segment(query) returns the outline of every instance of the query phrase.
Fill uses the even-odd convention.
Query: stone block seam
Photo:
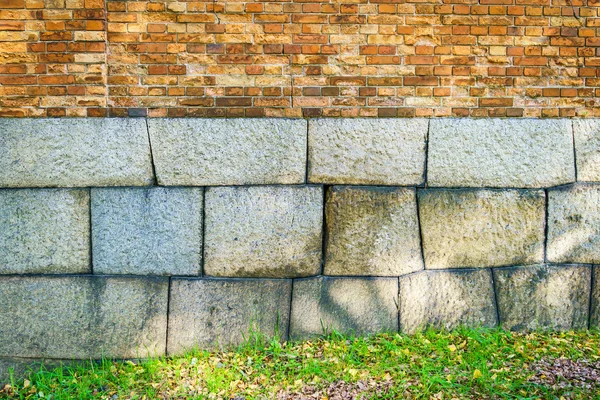
[[[448,329],[461,324],[527,329],[545,328],[578,329],[600,325],[598,274],[600,231],[600,129],[599,121],[529,120],[418,120],[376,119],[362,120],[158,120],[54,120],[0,119],[0,308],[0,360],[96,358],[101,354],[119,358],[178,353],[195,345],[206,347],[238,343],[243,324],[271,335],[277,322],[282,338],[300,338],[322,333],[322,323],[339,330],[364,334],[382,330],[412,332],[429,325]],[[46,329],[67,324],[66,331],[41,335]],[[35,329],[20,330],[14,321],[20,321]],[[68,322],[83,320],[87,330]],[[74,300],[62,305],[64,296]]]

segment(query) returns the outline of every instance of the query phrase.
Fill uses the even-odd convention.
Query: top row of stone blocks
[[[482,119],[462,121],[458,119],[432,120],[429,141],[428,186],[461,187],[484,187],[503,188],[507,187],[532,188],[555,186],[573,182],[576,180],[571,120],[522,120]]]
[[[153,183],[151,155],[145,121],[137,119],[0,119],[0,187],[75,187],[98,186],[145,186]]]
[[[600,181],[600,120],[478,119],[287,119],[0,119],[0,187],[148,186],[155,181],[165,186],[204,186],[308,183],[405,186],[518,188],[552,187],[576,181]]]

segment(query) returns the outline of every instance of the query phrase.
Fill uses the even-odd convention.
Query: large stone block
[[[504,328],[514,330],[557,329],[562,330],[587,328],[588,322],[589,301],[591,288],[591,266],[558,266],[536,265],[494,269],[494,277],[500,322]]]
[[[600,263],[600,185],[580,184],[548,191],[548,230],[547,253],[548,261],[558,263]]]
[[[459,187],[504,187],[533,188],[553,186],[573,182],[575,178],[575,171],[571,122],[567,120],[513,119],[432,119],[430,127],[427,181],[430,186]]]
[[[577,178],[578,181],[591,181],[600,182],[600,119],[577,119],[573,121],[574,138],[576,154]]]
[[[422,184],[424,180],[425,151],[428,126],[428,119],[315,119],[309,121],[309,183],[344,184],[395,185],[401,186]]]
[[[0,119],[0,187],[74,187],[97,186],[139,186],[151,184],[153,179],[149,141],[145,121],[140,119],[92,118],[90,119]]]
[[[398,331],[398,318],[396,300],[398,292],[398,283],[397,278],[359,278],[325,277],[318,277],[295,280],[293,289],[290,334],[291,338],[304,338],[329,332],[333,329],[344,333],[365,334],[386,331]]]
[[[206,192],[205,261],[204,270],[206,275],[229,277],[294,277],[315,275],[320,272],[322,237],[323,196],[321,187],[305,186],[255,186],[253,187],[232,187],[208,188]]]
[[[158,182],[164,185],[210,186],[254,184],[296,184],[305,182],[307,129],[305,120],[299,119],[150,119],[148,122]]]
[[[593,282],[591,299],[590,316],[590,328],[600,328],[600,266],[593,266],[593,277],[592,282]]]
[[[89,191],[85,189],[0,189],[0,274],[67,273],[85,273],[90,271],[89,246]]]
[[[459,190],[432,189],[418,191],[425,264],[426,269],[503,266],[519,264],[530,264],[544,262],[545,193],[540,190],[483,190],[471,189]]]
[[[492,327],[497,326],[497,314],[495,304],[491,270],[473,269],[469,270],[437,271],[422,271],[399,278],[399,309],[400,331],[410,334],[430,326],[439,329],[452,329],[460,325]]]
[[[0,357],[79,359],[108,357],[133,358],[165,354],[168,289],[168,278],[105,277],[95,276],[37,276],[33,277],[0,277]]]
[[[324,273],[328,275],[397,276],[423,269],[415,190],[411,189],[374,187],[345,187],[335,186],[328,191],[326,205],[326,219],[327,233],[326,258]]]
[[[251,335],[257,333],[272,337],[278,334],[281,339],[286,339],[289,320],[289,310],[292,284],[291,280],[253,279],[187,279],[173,278],[171,288],[169,317],[168,354],[179,354],[195,347],[206,349],[240,344]]]
[[[92,233],[94,272],[105,274],[161,275],[199,275],[201,271],[203,192],[203,188],[114,188],[92,189]]]

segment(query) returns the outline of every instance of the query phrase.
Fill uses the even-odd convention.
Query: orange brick
[[[513,99],[511,98],[481,98],[480,101],[480,106],[485,107],[509,107],[513,105]]]
[[[24,0],[3,0],[1,1],[0,2],[0,9],[20,9],[25,8],[25,4]]]

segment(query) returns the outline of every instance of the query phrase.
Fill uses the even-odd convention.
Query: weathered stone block
[[[397,276],[423,269],[415,190],[411,189],[374,187],[345,187],[335,186],[328,191],[326,205],[327,234],[325,275]]]
[[[567,120],[511,119],[433,119],[430,126],[428,164],[428,185],[433,186],[458,187],[507,187],[532,188],[553,186],[573,182],[575,178],[575,172],[571,123]]]
[[[593,266],[593,277],[592,282],[593,282],[591,299],[590,316],[590,321],[589,328],[600,328],[600,266]]]
[[[168,354],[177,354],[196,347],[205,349],[240,344],[252,333],[260,333],[273,338],[277,333],[284,341],[288,335],[289,311],[292,284],[290,280],[250,279],[187,279],[173,278],[171,288],[169,317]]]
[[[427,269],[503,266],[518,264],[530,264],[543,262],[544,251],[545,193],[540,190],[479,190],[473,189],[459,190],[431,189],[418,192],[425,264]]]
[[[204,269],[206,275],[236,277],[294,277],[315,275],[320,272],[321,252],[323,196],[321,187],[303,186],[256,186],[254,187],[234,187],[208,188],[206,192],[205,261]]]
[[[600,263],[600,185],[579,184],[572,186],[548,191],[548,230],[547,253],[548,261],[558,263]]]
[[[600,119],[575,119],[573,123],[577,168],[577,181],[591,181],[600,182]]]
[[[422,184],[424,180],[425,148],[428,125],[428,119],[315,119],[309,121],[309,181],[315,183],[340,184],[407,185],[415,185]]]
[[[153,179],[149,142],[145,121],[137,119],[99,118],[93,119],[0,119],[0,187],[73,187],[96,186],[139,186],[151,184]]]
[[[491,270],[469,270],[437,271],[423,271],[400,277],[399,290],[399,307],[400,331],[411,334],[417,331],[431,326],[438,329],[452,329],[460,325],[492,327],[497,326],[497,316],[494,298]]]
[[[112,274],[155,275],[199,275],[201,271],[202,247],[202,222],[203,188],[156,188],[114,188],[92,189],[92,233],[94,273]]]
[[[398,325],[396,300],[398,292],[398,283],[397,278],[358,278],[322,277],[295,280],[293,289],[290,334],[291,338],[303,338],[322,334],[333,329],[343,333],[365,334],[386,331],[397,331]]]
[[[67,273],[85,273],[90,271],[89,248],[89,191],[84,189],[0,189],[0,274]]]
[[[224,185],[262,184],[296,184],[305,182],[306,156],[306,121],[299,119],[150,119],[148,121],[158,182],[164,185],[213,186]]]
[[[590,292],[591,288],[591,266],[557,266],[537,265],[494,269],[494,277],[500,322],[504,328],[514,330],[557,329],[562,330],[587,328]]]
[[[166,337],[168,278],[151,278],[84,276],[38,276],[34,277],[0,277],[0,357],[10,357],[79,359],[109,357],[132,358],[164,354]]]

